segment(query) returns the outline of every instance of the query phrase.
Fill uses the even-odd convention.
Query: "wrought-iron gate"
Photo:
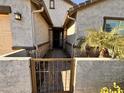
[[[35,58],[37,59],[31,59],[31,63],[32,79],[33,93],[66,93],[64,92],[69,93],[71,93],[73,90],[73,86],[74,70],[74,60],[71,58],[47,58],[43,59],[39,58],[41,59]]]

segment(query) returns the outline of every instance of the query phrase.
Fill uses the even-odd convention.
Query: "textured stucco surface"
[[[124,0],[106,0],[104,1],[103,1],[99,3],[93,5],[89,7],[79,10],[77,14],[76,26],[77,34],[77,38],[78,38],[83,35],[85,35],[85,31],[89,30],[90,29],[94,29],[98,30],[102,28],[104,20],[103,19],[104,16],[115,17],[124,17]]]
[[[22,46],[29,47],[33,46],[32,34],[32,30],[31,17],[31,5],[30,0],[0,0],[0,5],[7,5],[11,7],[12,13],[10,13],[11,19],[10,17],[11,24],[11,28],[13,40],[13,46]],[[21,13],[22,16],[22,20],[21,21],[15,20],[14,12],[15,13],[17,12]]]
[[[49,43],[45,44],[43,43],[45,43],[51,41],[49,40],[50,38],[49,32],[50,34],[49,30],[49,26],[45,20],[42,16],[41,13],[33,13],[34,27],[34,31],[33,32],[34,36],[35,40],[34,38],[34,42],[36,45],[40,45],[43,44],[45,45],[42,45],[41,48],[40,46],[38,51],[40,52],[38,52],[39,54],[38,53],[39,57],[43,57],[49,49],[50,45],[49,47]],[[32,11],[36,11],[37,10],[35,6],[32,5]]]
[[[44,0],[44,1],[46,5],[51,18],[54,26],[57,27],[61,27],[65,24],[64,23],[67,13],[67,9],[68,11],[70,7],[71,9],[72,5],[69,4],[63,0],[54,0],[55,2],[55,9],[50,9],[50,8],[49,4],[50,6],[49,1],[51,0]]]
[[[120,86],[121,86],[122,90],[124,87],[124,72],[123,74],[124,68],[124,61],[115,60],[103,59],[79,59],[77,58],[76,70],[75,87],[75,92],[73,93],[100,93],[100,89],[104,87],[112,87],[113,83],[114,82],[115,82]]]
[[[22,49],[20,50],[18,50],[14,52],[8,54],[6,57],[28,57],[28,54],[26,50]]]
[[[0,93],[32,93],[31,90],[32,92],[31,83],[31,78],[29,64],[30,64],[29,62],[29,58],[0,58]]]
[[[49,26],[45,20],[41,15],[40,13],[33,13],[34,29],[34,34],[33,32],[35,39],[35,44],[39,44],[38,45],[49,41],[49,30],[48,32]],[[37,10],[32,4],[32,11],[33,11]]]
[[[39,53],[40,57],[44,57],[48,51],[49,49],[50,44],[48,44],[50,43],[46,44],[41,47],[39,47],[40,55]]]
[[[71,43],[72,45],[74,42],[76,37],[75,36],[76,32],[75,31],[75,23],[68,29],[67,30],[67,42]]]
[[[72,56],[73,56],[73,48],[72,44],[73,46],[76,40],[76,33],[75,29],[76,31],[75,26],[75,22],[72,26],[67,29],[67,35],[66,42],[70,43],[71,45],[66,44],[66,49],[68,53]]]
[[[66,43],[65,45],[67,53],[72,57],[73,55],[73,51],[74,53],[73,48],[73,46]]]
[[[13,52],[7,53],[3,55],[0,56],[1,57],[27,57],[28,55],[26,50],[24,49],[19,49],[21,50],[17,50]]]

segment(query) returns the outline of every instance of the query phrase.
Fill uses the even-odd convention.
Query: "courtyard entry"
[[[12,50],[12,35],[10,25],[10,15],[8,14],[0,14],[0,55],[11,52]]]
[[[33,58],[31,61],[32,80],[33,88],[33,93],[72,93],[73,89],[73,85],[74,71],[74,59],[70,58]]]
[[[63,30],[64,32],[63,28],[54,27],[53,30],[53,46],[54,50],[56,48],[63,48]]]

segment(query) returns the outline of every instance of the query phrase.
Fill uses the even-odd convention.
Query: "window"
[[[50,5],[50,9],[55,9],[55,1],[54,0],[50,0],[49,5]]]
[[[105,31],[110,32],[115,31],[117,34],[124,35],[124,18],[114,17],[104,17],[104,28],[103,26],[104,30]]]

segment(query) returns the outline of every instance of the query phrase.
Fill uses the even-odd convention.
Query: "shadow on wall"
[[[6,54],[1,56],[2,57],[28,57],[27,51],[25,49],[22,49],[12,52]]]

